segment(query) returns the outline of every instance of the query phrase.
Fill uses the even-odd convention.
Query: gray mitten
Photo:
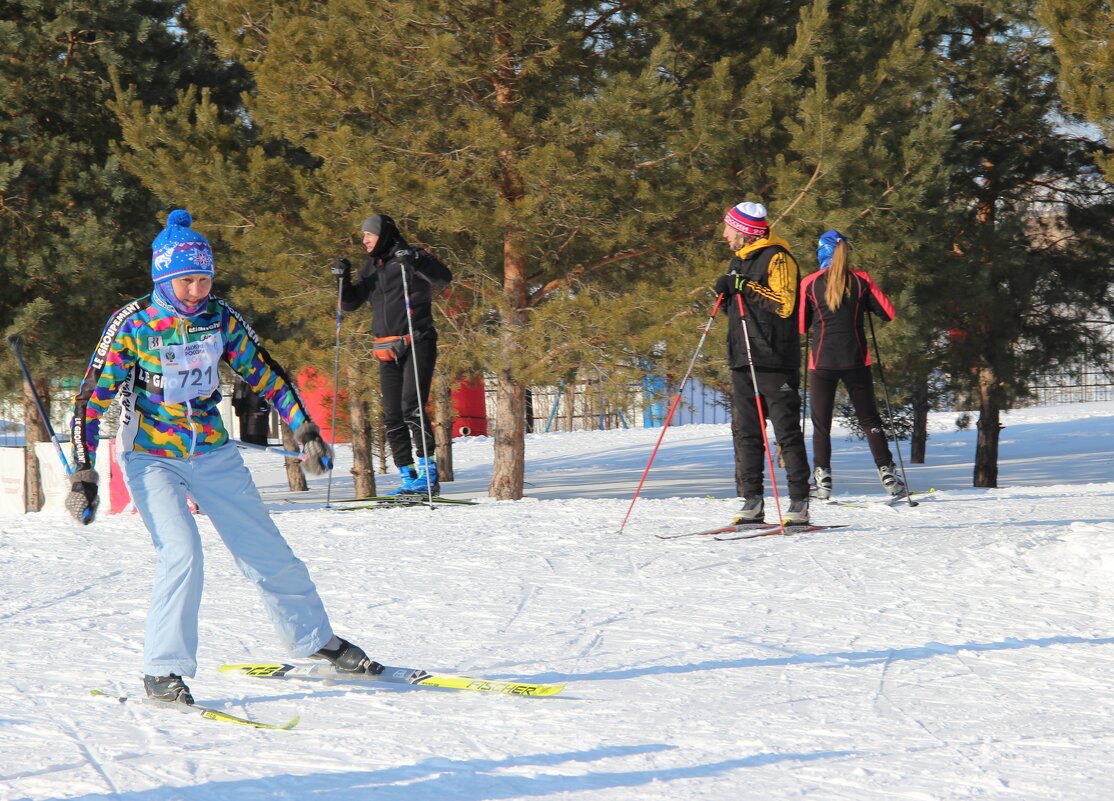
[[[71,489],[65,500],[65,506],[68,512],[80,523],[87,525],[93,522],[99,502],[98,493],[98,487],[99,477],[96,471],[90,468],[77,470],[71,474]]]
[[[303,456],[303,470],[310,475],[321,475],[332,469],[333,461],[333,450],[326,441],[322,438],[318,426],[312,423],[306,423],[294,433],[294,439],[301,449]]]

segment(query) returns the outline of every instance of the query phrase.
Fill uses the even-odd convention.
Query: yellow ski
[[[291,730],[300,722],[300,718],[296,716],[283,724],[270,724],[238,716],[201,705],[176,702],[157,701],[144,699],[149,705],[161,708],[169,708],[185,713],[196,713],[205,719],[236,724],[259,729],[278,730]],[[128,696],[119,696],[94,689],[90,691],[93,696],[110,698],[120,703],[124,703],[130,700]]]
[[[420,686],[537,697],[556,695],[564,689],[565,684],[550,684],[464,677],[435,674],[419,669],[386,666],[381,674],[350,673],[339,671],[330,664],[295,665],[286,663],[245,663],[222,665],[220,671],[258,678],[281,679],[316,679],[323,680],[396,683]]]

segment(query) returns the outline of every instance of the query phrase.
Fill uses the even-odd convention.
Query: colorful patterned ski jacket
[[[119,453],[139,451],[171,458],[185,458],[209,452],[229,441],[219,411],[220,397],[217,361],[223,360],[247,382],[252,391],[270,400],[284,421],[296,430],[310,419],[292,381],[266,351],[250,325],[224,300],[211,296],[202,312],[184,318],[153,294],[134,300],[110,316],[74,401],[71,435],[74,462],[78,469],[94,467],[101,419],[114,397],[119,396],[121,416],[117,440]]]
[[[892,303],[865,271],[849,270],[848,279],[850,294],[842,300],[838,309],[833,311],[825,302],[828,271],[813,272],[803,280],[801,287],[802,301],[799,314],[799,331],[803,334],[812,329],[812,339],[808,362],[809,369],[845,370],[869,366],[873,363],[864,332],[864,316],[870,311],[886,321],[894,319],[896,312]]]

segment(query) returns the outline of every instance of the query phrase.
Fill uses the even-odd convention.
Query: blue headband
[[[841,233],[834,229],[830,229],[821,235],[818,243],[817,254],[819,265],[821,270],[825,270],[830,266],[834,253],[835,249],[839,242],[847,240]]]

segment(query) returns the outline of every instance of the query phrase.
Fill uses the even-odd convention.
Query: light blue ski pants
[[[237,448],[230,444],[191,458],[167,458],[140,452],[124,453],[124,474],[131,497],[149,531],[158,556],[147,619],[144,646],[144,672],[160,677],[171,673],[192,677],[197,671],[198,617],[203,585],[203,549],[196,522],[187,505],[187,491],[211,522],[243,574],[255,584],[282,643],[293,656],[308,656],[328,643],[333,634],[324,606],[305,565],[295,555],[271,519]]]

